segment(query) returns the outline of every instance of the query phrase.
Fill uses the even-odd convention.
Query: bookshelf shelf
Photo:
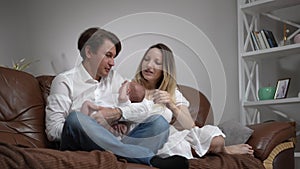
[[[285,8],[297,5],[299,4],[299,0],[297,3],[297,0],[259,0],[249,3],[240,5],[240,9],[246,13],[251,14],[256,14],[273,11],[279,9]]]
[[[289,105],[295,104],[299,104],[300,107],[300,98],[298,97],[294,97],[292,98],[278,99],[274,100],[270,100],[256,101],[248,101],[244,102],[244,106],[247,107],[254,107],[265,106],[269,106],[283,104],[291,104]]]
[[[289,56],[293,55],[298,54],[300,53],[300,44],[290,44],[292,45],[281,46],[272,48],[257,50],[258,51],[253,51],[241,53],[241,56],[245,59],[253,60],[260,59],[270,58],[271,57],[275,59],[281,57]]]

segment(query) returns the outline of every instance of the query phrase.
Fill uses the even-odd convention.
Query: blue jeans
[[[124,158],[130,162],[152,165],[150,163],[151,159],[155,154],[163,145],[167,141],[169,134],[169,125],[167,121],[160,115],[154,115],[148,118],[142,123],[138,124],[127,136],[120,140],[90,117],[82,113],[78,112],[72,112],[66,119],[63,129],[61,139],[61,150],[76,150],[89,151],[97,149],[98,150],[105,150],[113,152],[116,155]]]

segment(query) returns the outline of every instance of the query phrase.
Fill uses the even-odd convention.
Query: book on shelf
[[[257,41],[256,36],[255,36],[253,31],[250,32],[252,47],[253,45],[254,50],[259,50],[260,48]]]
[[[267,29],[262,29],[262,30],[264,33],[269,44],[271,48],[274,47],[278,47],[278,45],[276,41],[272,32],[273,31],[265,30]]]
[[[261,48],[262,49],[267,49],[266,44],[266,42],[264,40],[260,31],[256,32],[255,32],[259,41]]]
[[[264,30],[262,30],[260,31],[260,35],[261,35],[263,40],[266,47],[266,48],[270,48],[270,45],[264,32]]]
[[[258,32],[257,31],[253,31],[253,33],[254,35],[259,48],[259,49],[263,49],[261,45],[261,43],[258,36]]]
[[[263,29],[259,31],[252,31],[250,32],[251,40],[251,44],[254,50],[266,49],[271,48],[279,46],[278,45],[276,41],[272,32],[268,30]]]

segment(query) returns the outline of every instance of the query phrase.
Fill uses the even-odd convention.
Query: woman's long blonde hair
[[[166,44],[159,43],[149,47],[149,48],[145,53],[137,69],[136,74],[134,80],[141,84],[141,85],[146,86],[145,84],[147,83],[146,79],[143,77],[142,72],[142,63],[146,55],[151,49],[156,48],[160,50],[162,54],[162,59],[163,71],[162,76],[156,85],[156,89],[158,89],[166,91],[171,94],[172,98],[176,97],[175,96],[175,91],[177,83],[176,82],[176,72],[175,61],[173,53],[170,48],[165,45]]]

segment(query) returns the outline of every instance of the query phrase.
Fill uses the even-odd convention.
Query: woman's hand
[[[163,104],[164,104],[172,111],[174,119],[175,118],[176,118],[176,122],[175,128],[182,130],[183,129],[189,129],[195,126],[194,120],[192,118],[188,109],[188,107],[182,105],[176,106],[176,105],[172,99],[170,94],[166,91],[159,90],[155,90],[153,94],[153,99],[154,103]]]
[[[158,90],[154,90],[153,95],[153,102],[156,104],[163,104],[167,106],[167,108],[171,109],[172,111],[175,107],[176,109],[176,106],[172,99],[170,94],[166,91],[160,90],[156,89]]]

